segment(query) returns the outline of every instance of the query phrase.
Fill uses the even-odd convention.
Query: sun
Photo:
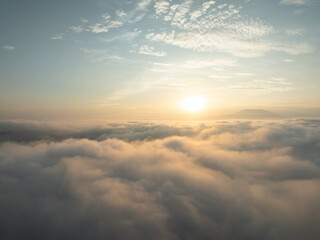
[[[182,108],[190,112],[192,112],[194,113],[199,111],[203,109],[205,104],[205,101],[203,97],[199,96],[190,96],[181,100],[180,104]]]

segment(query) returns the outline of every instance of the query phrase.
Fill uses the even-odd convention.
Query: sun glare
[[[205,104],[204,98],[200,96],[191,96],[184,98],[180,103],[181,107],[186,110],[190,112],[197,112],[203,109]]]

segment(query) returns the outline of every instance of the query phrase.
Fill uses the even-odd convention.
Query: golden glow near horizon
[[[199,96],[190,96],[181,100],[180,105],[183,109],[194,113],[199,111],[203,109],[205,105],[205,101],[203,97]]]

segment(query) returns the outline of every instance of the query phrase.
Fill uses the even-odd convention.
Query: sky
[[[206,118],[243,109],[266,109],[281,113],[297,113],[311,115],[319,112],[320,62],[319,53],[320,41],[320,2],[316,0],[240,0],[236,1],[152,0],[133,1],[129,0],[96,0],[92,1],[78,0],[37,1],[1,0],[0,15],[0,102],[1,118],[21,118],[32,119],[55,118],[152,119],[166,119],[193,118],[197,115]],[[200,96],[206,104],[198,114],[190,113],[181,107],[181,101],[190,96]]]
[[[0,239],[19,239],[136,240],[235,240],[320,240],[320,80],[320,0],[222,0],[208,1],[186,0],[54,0],[0,0]]]

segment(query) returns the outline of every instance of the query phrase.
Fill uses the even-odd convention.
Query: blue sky
[[[206,100],[208,110],[257,107],[314,108],[319,105],[319,73],[320,2],[315,0],[287,0],[199,1],[190,0],[178,1],[156,1],[152,0],[134,1],[14,1],[1,1],[0,16],[0,62],[1,110],[5,116],[26,116],[32,112],[39,116],[46,111],[63,114],[73,112],[83,116],[88,113],[105,117],[154,116],[179,111],[178,104],[180,99],[190,95],[202,95]]]

